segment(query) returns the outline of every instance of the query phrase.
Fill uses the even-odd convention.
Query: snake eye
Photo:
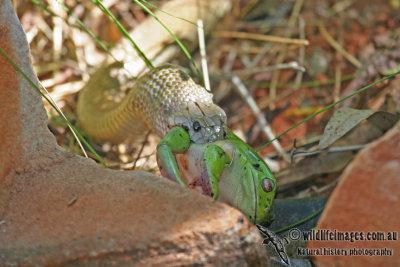
[[[201,126],[199,122],[197,121],[196,120],[193,124],[193,128],[195,132],[198,132],[201,128]]]
[[[268,192],[272,192],[274,189],[275,185],[273,181],[267,177],[262,180],[261,185],[264,191],[268,193]]]

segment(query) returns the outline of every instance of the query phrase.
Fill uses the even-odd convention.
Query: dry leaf
[[[345,107],[341,108],[335,112],[325,128],[324,133],[320,141],[319,146],[323,149],[327,147],[343,136],[361,122],[371,116],[375,112],[371,110],[359,110]]]

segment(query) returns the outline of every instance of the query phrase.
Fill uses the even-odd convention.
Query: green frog
[[[276,179],[266,164],[253,149],[228,129],[224,139],[206,143],[192,143],[188,131],[181,127],[175,127],[162,139],[157,148],[157,161],[163,176],[194,189],[215,199],[237,208],[254,224],[265,224],[273,220],[274,216],[273,209],[273,203],[276,191]]]

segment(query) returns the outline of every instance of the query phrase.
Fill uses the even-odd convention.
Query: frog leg
[[[207,178],[208,178],[209,187],[211,188],[211,196],[215,199],[217,199],[219,194],[219,187],[218,183],[226,164],[230,164],[231,160],[230,158],[222,148],[214,144],[210,144],[206,149],[203,155],[202,162],[204,164]]]
[[[160,169],[162,175],[170,180],[174,180],[185,187],[185,184],[182,179],[177,164],[176,160],[173,153],[185,153],[188,149],[190,145],[190,137],[187,131],[186,131],[181,127],[174,127],[167,133],[165,137],[161,140],[157,146],[157,162]]]

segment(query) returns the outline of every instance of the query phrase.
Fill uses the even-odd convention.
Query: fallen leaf
[[[343,136],[361,122],[371,116],[375,112],[371,110],[359,110],[345,107],[341,108],[335,112],[325,128],[324,133],[320,141],[319,146],[323,149],[327,147]]]

